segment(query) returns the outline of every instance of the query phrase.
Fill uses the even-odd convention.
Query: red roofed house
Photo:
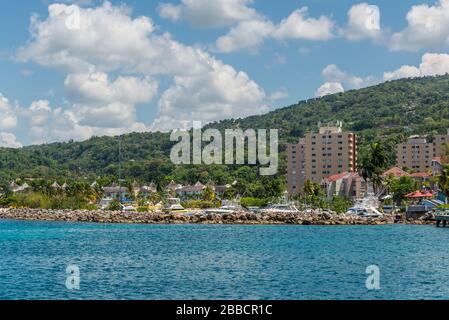
[[[409,176],[409,174],[400,168],[398,167],[394,167],[390,169],[383,174],[384,177],[392,176],[395,178],[400,178],[404,176]]]
[[[321,188],[326,192],[328,199],[332,199],[335,196],[339,196],[351,198],[361,198],[367,189],[367,184],[363,178],[359,174],[355,172],[346,172],[330,176],[322,180],[321,184]]]

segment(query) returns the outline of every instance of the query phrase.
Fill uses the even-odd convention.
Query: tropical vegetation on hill
[[[155,182],[161,189],[172,180],[187,184],[192,184],[199,180],[204,183],[211,179],[220,185],[236,181],[237,192],[245,197],[261,199],[280,196],[285,188],[285,175],[286,171],[285,154],[286,143],[294,143],[308,131],[316,130],[318,122],[343,121],[344,129],[357,132],[361,166],[364,176],[374,179],[379,176],[378,168],[385,168],[395,164],[394,148],[397,143],[402,142],[411,134],[427,134],[431,140],[433,135],[444,132],[449,126],[449,75],[443,76],[398,80],[363,89],[346,92],[309,100],[262,115],[241,119],[232,119],[210,124],[205,128],[215,128],[222,130],[235,128],[248,129],[279,129],[280,137],[280,166],[278,174],[273,177],[260,177],[257,166],[223,165],[174,165],[169,159],[170,151],[174,143],[170,141],[168,133],[153,132],[149,133],[133,133],[118,137],[94,137],[86,141],[78,142],[71,141],[37,146],[30,146],[19,149],[0,149],[0,184],[5,186],[17,178],[41,178],[60,181],[75,180],[90,183],[95,180],[118,181],[119,159],[118,147],[120,139],[122,147],[122,175],[127,179],[142,182]],[[376,154],[375,158],[378,163],[372,168],[372,154]]]

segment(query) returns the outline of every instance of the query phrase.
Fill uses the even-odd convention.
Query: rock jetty
[[[411,221],[398,221],[397,217],[390,215],[386,215],[381,218],[363,218],[352,215],[340,214],[316,211],[311,213],[301,213],[297,214],[287,213],[264,213],[238,212],[226,214],[206,214],[202,212],[193,212],[189,214],[177,213],[148,213],[126,212],[98,211],[72,210],[53,210],[31,209],[0,209],[0,219],[35,221],[55,221],[78,222],[101,223],[144,224],[233,224],[256,225],[325,225],[380,225],[391,224],[399,222],[407,222],[411,223]],[[427,223],[425,221],[417,224],[422,224]]]

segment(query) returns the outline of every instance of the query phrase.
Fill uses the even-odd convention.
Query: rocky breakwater
[[[55,221],[78,222],[103,223],[149,224],[235,224],[258,225],[278,225],[282,224],[299,225],[378,225],[391,224],[395,222],[395,217],[387,215],[381,218],[363,218],[352,215],[319,212],[292,214],[294,213],[260,213],[240,212],[221,214],[206,214],[202,212],[193,212],[188,214],[174,213],[148,213],[126,212],[96,211],[72,210],[53,210],[31,209],[0,209],[0,219],[35,221]]]

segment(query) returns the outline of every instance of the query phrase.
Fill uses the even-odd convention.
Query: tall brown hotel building
[[[396,148],[397,166],[401,168],[408,168],[418,172],[428,172],[432,166],[432,162],[435,157],[441,157],[443,154],[443,146],[445,143],[449,143],[449,128],[446,135],[436,135],[433,142],[428,142],[426,137],[414,136],[409,137],[408,141],[397,145]]]
[[[305,181],[309,180],[319,184],[326,178],[332,175],[348,172],[355,172],[357,169],[357,141],[355,133],[342,132],[342,122],[330,123],[325,126],[318,125],[319,129],[318,133],[307,133],[304,138],[301,138],[298,144],[291,144],[287,145],[287,155],[288,159],[287,176],[288,191],[290,195],[301,193],[304,188]]]

